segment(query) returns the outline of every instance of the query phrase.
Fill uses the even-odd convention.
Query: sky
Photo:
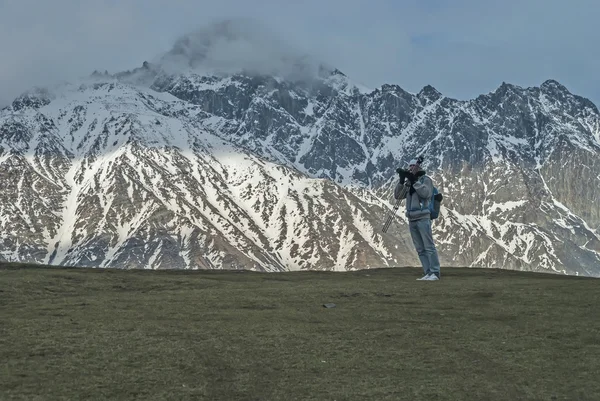
[[[589,98],[600,108],[600,27],[600,0],[334,0],[108,0],[0,0],[0,107],[5,106],[21,93],[37,85],[43,86],[88,75],[95,70],[117,72],[135,68],[169,50],[181,36],[228,18],[243,18],[252,20],[272,34],[280,49],[309,55],[339,69],[355,82],[374,89],[384,83],[395,84],[414,94],[426,85],[431,85],[447,96],[459,99],[469,99],[494,90],[504,82],[526,87],[538,86],[547,79],[556,79],[573,93]],[[251,58],[267,57],[269,43],[240,51],[233,47],[224,48]]]

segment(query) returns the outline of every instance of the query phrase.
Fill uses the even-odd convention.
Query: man
[[[440,265],[436,247],[433,240],[429,207],[433,190],[433,185],[432,181],[421,168],[422,157],[410,161],[408,171],[403,171],[406,178],[404,182],[400,181],[397,185],[394,192],[394,196],[396,200],[406,198],[406,215],[409,221],[409,226],[412,239],[423,268],[424,276],[417,280],[434,281],[440,279]]]

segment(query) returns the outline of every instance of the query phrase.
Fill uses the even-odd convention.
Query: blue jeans
[[[429,217],[415,221],[408,222],[412,239],[423,268],[424,274],[427,275],[432,273],[440,277],[440,264],[436,247],[433,240],[431,224]]]

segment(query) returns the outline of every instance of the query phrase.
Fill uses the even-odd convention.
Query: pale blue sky
[[[429,83],[448,96],[465,99],[492,91],[504,81],[523,86],[537,86],[547,79],[556,79],[574,93],[589,98],[600,107],[600,27],[600,1],[589,0],[306,0],[302,2],[287,0],[0,0],[0,105],[4,105],[21,92],[32,86],[89,74],[95,69],[113,72],[137,67],[170,47],[177,37],[222,18],[233,17],[254,18],[276,33],[279,39],[304,52],[308,52],[345,72],[351,79],[373,88],[385,83],[397,84],[410,92],[416,92]]]

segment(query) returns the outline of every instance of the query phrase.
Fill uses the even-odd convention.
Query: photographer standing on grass
[[[424,158],[420,157],[410,161],[408,170],[398,169],[401,178],[396,187],[394,193],[395,200],[406,198],[406,216],[409,221],[410,233],[424,271],[424,276],[417,280],[434,281],[440,279],[440,265],[437,251],[433,239],[431,224],[431,216],[429,206],[433,192],[433,185],[432,181],[420,167]]]

